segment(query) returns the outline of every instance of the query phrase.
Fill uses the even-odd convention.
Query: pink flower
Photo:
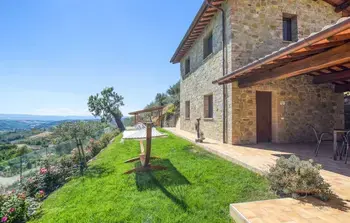
[[[41,168],[40,170],[40,174],[46,174],[47,173],[47,169],[45,168]]]
[[[40,190],[39,193],[41,195],[45,194],[46,193],[42,190]]]
[[[25,200],[26,198],[26,197],[25,193],[20,193],[16,196],[19,198]]]
[[[15,211],[15,208],[13,207],[9,209],[9,212],[12,213]]]
[[[7,222],[8,218],[9,217],[5,216],[1,218],[1,222]]]

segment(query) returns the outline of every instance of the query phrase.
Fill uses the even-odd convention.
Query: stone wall
[[[312,84],[312,76],[303,75],[287,79],[281,80],[242,89],[235,86],[232,87],[233,94],[232,103],[234,104],[233,115],[234,128],[233,133],[233,144],[245,144],[256,143],[256,91],[267,91],[272,92],[272,142],[282,143],[295,142],[307,142],[316,140],[312,130],[308,125],[313,125],[318,130],[324,132],[331,132],[335,128],[344,128],[344,113],[343,94],[338,94],[334,93],[332,84],[326,84],[318,85]]]
[[[204,32],[191,49],[183,58],[181,62],[181,74],[182,78],[180,86],[180,123],[181,129],[195,133],[195,123],[197,118],[201,118],[201,129],[204,133],[205,137],[222,141],[223,133],[223,87],[211,83],[222,76],[222,30],[221,15],[217,14],[206,28]],[[223,6],[226,12],[226,16],[227,44],[228,58],[231,58],[231,23],[231,15],[229,6],[233,2],[230,0],[225,4]],[[214,106],[213,115],[213,119],[208,119],[204,120],[204,95],[213,94],[213,102]],[[213,53],[203,60],[203,40],[211,31],[213,34]],[[231,84],[228,88],[228,103],[227,114],[229,114],[227,131],[231,133],[231,126],[232,122],[231,117],[232,112],[231,109]],[[191,64],[191,70],[189,74],[185,75],[184,69],[184,61],[190,56]],[[190,119],[185,119],[185,102],[190,100]],[[229,59],[228,64],[228,72],[231,72],[231,62]],[[228,134],[228,141],[231,142],[231,134]]]
[[[256,90],[272,91],[272,134],[273,142],[301,142],[315,139],[306,123],[313,124],[320,130],[328,131],[336,126],[343,127],[343,108],[342,95],[333,93],[330,85],[321,85],[317,86],[312,84],[310,77],[304,75],[299,77],[278,81],[243,89],[237,88],[233,83],[232,114],[233,121],[232,144],[239,144],[256,143]],[[232,70],[234,70],[290,44],[290,42],[283,41],[283,31],[282,20],[284,14],[297,15],[298,39],[306,37],[312,33],[320,31],[324,26],[335,23],[341,15],[334,12],[334,7],[323,1],[299,0],[234,0],[232,7],[231,25],[232,29]]]
[[[228,143],[256,143],[256,115],[255,98],[256,90],[273,91],[273,142],[280,142],[304,141],[310,138],[304,134],[300,130],[306,131],[305,123],[307,118],[311,122],[325,129],[333,128],[335,124],[341,126],[343,121],[341,117],[342,109],[341,95],[332,93],[331,86],[325,85],[320,86],[312,85],[308,76],[303,76],[256,86],[251,88],[239,89],[233,84],[228,85],[228,106],[227,110],[228,126]],[[284,42],[282,36],[282,21],[284,13],[288,14],[297,15],[298,25],[298,38],[306,37],[313,32],[319,31],[325,26],[336,22],[341,15],[334,13],[334,7],[322,1],[302,0],[227,0],[223,6],[226,12],[227,41],[228,57],[228,73],[280,48],[289,44],[291,42]],[[211,83],[222,76],[221,16],[219,12],[188,53],[183,57],[181,64],[180,123],[181,129],[195,133],[194,127],[196,118],[202,118],[201,127],[205,137],[222,141],[223,130],[222,125],[223,101],[223,92],[222,87]],[[204,106],[204,96],[208,94],[213,94],[214,110],[214,118],[210,120],[203,120]],[[213,38],[214,52],[203,61],[203,39],[212,30]],[[191,60],[191,72],[185,76],[184,67],[184,62],[189,56]],[[185,101],[190,101],[190,119],[185,119]],[[286,105],[282,107],[278,104],[282,101],[286,101]]]
[[[291,43],[283,40],[283,14],[297,15],[298,39],[308,36],[313,32],[318,32],[325,26],[335,23],[342,15],[334,12],[334,7],[324,1],[302,0],[234,0],[231,7],[232,45],[232,69],[234,70],[264,56]]]

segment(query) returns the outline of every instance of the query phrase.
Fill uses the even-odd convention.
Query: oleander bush
[[[71,176],[73,176],[76,171],[76,168],[68,162],[66,157],[65,160],[60,162],[55,165],[50,165],[46,161],[45,164],[39,171],[39,173],[33,176],[26,179],[23,183],[23,189],[29,196],[34,197],[38,192],[42,191],[46,193],[50,193],[57,189],[69,180]]]
[[[317,196],[322,199],[327,199],[331,193],[330,185],[324,181],[323,177],[320,175],[320,171],[323,167],[319,164],[315,163],[311,159],[306,161],[301,159],[294,155],[289,158],[282,157],[277,160],[276,165],[271,168],[269,173],[267,176],[270,182],[271,188],[276,191],[282,194],[295,196],[302,195],[313,195]]]
[[[26,201],[26,197],[25,193],[17,193],[14,191],[8,192],[10,193],[0,195],[0,221],[3,223],[10,223],[25,222],[28,218],[28,202]]]
[[[79,166],[78,152],[76,149],[72,151],[72,155],[67,155],[60,158],[59,160],[51,161],[47,158],[42,161],[42,166],[38,172],[33,174],[26,179],[22,179],[22,184],[18,183],[20,189],[17,193],[15,190],[6,193],[0,192],[0,223],[18,223],[25,222],[32,217],[36,216],[40,211],[41,202],[51,193],[56,190],[67,182],[78,173]],[[89,143],[84,150],[86,159],[90,159],[94,157],[104,148],[105,148],[114,137],[119,134],[119,131],[111,131],[113,132],[106,133],[101,136],[99,140],[95,140],[91,139]]]

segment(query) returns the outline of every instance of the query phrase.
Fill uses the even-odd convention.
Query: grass
[[[138,163],[122,163],[128,159],[137,156],[139,152],[139,141],[130,141],[120,142],[121,136],[117,137],[113,144],[98,155],[97,159],[90,164],[86,176],[74,179],[52,194],[44,201],[42,215],[31,222],[178,222],[232,222],[229,213],[229,203],[268,199],[275,197],[269,191],[266,179],[244,168],[217,157],[186,141],[168,133],[170,137],[153,140],[152,149],[152,154],[162,158],[158,160],[153,160],[152,164],[166,166],[169,170],[127,175],[122,174],[140,164]]]

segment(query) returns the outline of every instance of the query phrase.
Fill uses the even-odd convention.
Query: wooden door
[[[272,96],[271,92],[267,92],[257,91],[256,94],[256,105],[257,137],[257,141],[258,143],[263,142],[271,142],[272,140]]]

